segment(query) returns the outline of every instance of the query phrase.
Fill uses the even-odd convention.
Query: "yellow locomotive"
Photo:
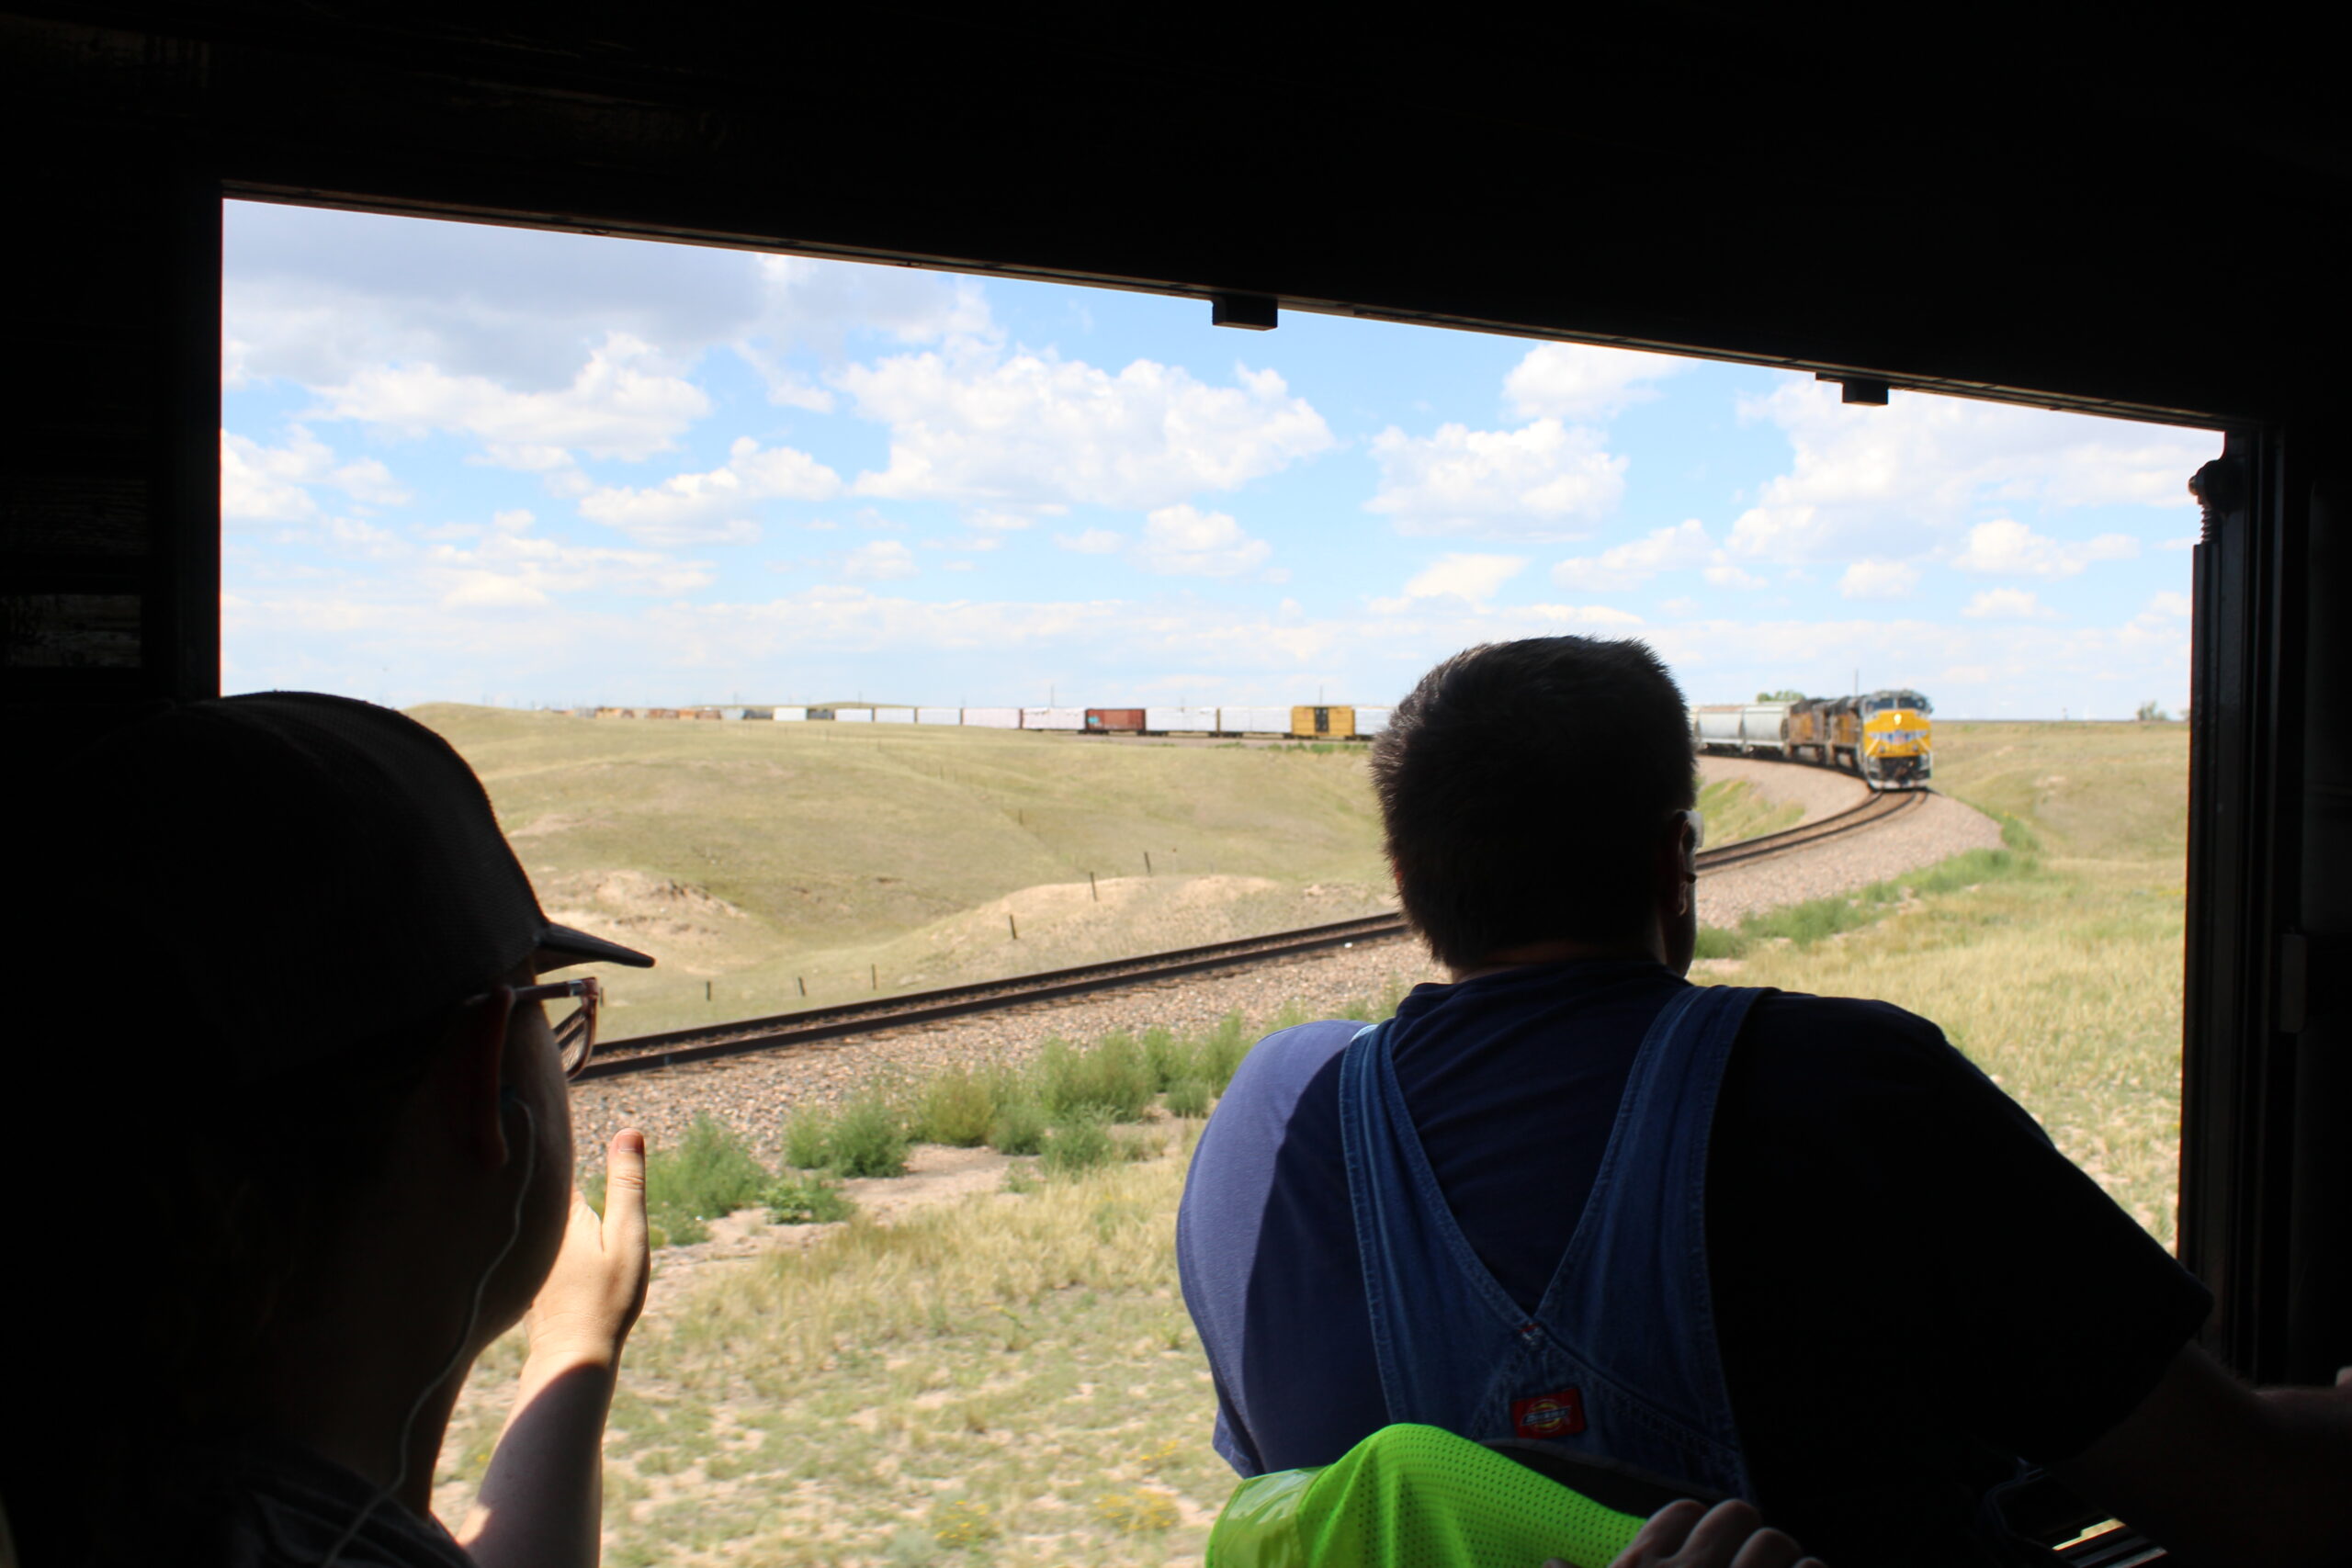
[[[1851,696],[1708,705],[1691,710],[1692,737],[1702,750],[1774,754],[1856,773],[1873,790],[1926,788],[1932,770],[1931,705],[1922,694],[1908,690],[1884,690]]]

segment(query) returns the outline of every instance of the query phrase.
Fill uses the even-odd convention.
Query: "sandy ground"
[[[1771,761],[1707,755],[1700,759],[1701,776],[1705,784],[1747,782],[1768,802],[1798,805],[1804,813],[1799,821],[1810,821],[1860,804],[1869,795],[1867,786],[1852,775],[1825,768]]]

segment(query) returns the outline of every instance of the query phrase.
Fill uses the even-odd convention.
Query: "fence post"
[[[1018,936],[1017,922],[1013,914],[1008,910],[1008,923],[1011,932],[1012,940],[1019,940]]]
[[[706,1002],[712,1001],[712,981],[706,979]]]
[[[1143,854],[1147,869],[1148,877],[1154,874],[1150,857],[1147,850]]]
[[[800,997],[805,998],[808,994],[804,976],[796,976]]]
[[[1089,877],[1091,896],[1094,901],[1099,902],[1099,889],[1096,884],[1095,874],[1091,869],[1088,874]]]
[[[873,990],[878,991],[878,964],[870,964],[870,979]]]

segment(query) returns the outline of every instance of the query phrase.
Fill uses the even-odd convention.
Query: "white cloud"
[[[1844,406],[1835,386],[1792,376],[1767,397],[1742,400],[1742,418],[1769,420],[1787,432],[1792,446],[1792,470],[1763,484],[1753,506],[1735,521],[1727,544],[1736,555],[1777,562],[1838,560],[1892,547],[1917,547],[1922,537],[1957,529],[1972,511],[1990,502],[2063,507],[2113,503],[2188,506],[2187,478],[2219,451],[2219,435],[1951,398],[1900,393],[1886,407]]]
[[[1916,566],[1900,561],[1863,560],[1850,564],[1841,577],[1838,585],[1841,595],[1848,598],[1874,598],[1907,596],[1917,586],[1921,573]]]
[[[1979,619],[2018,621],[2056,618],[2056,612],[2042,604],[2033,592],[2020,589],[2001,588],[1984,591],[1975,594],[1962,612],[1965,616]]]
[[[1147,569],[1161,574],[1223,578],[1244,575],[1262,565],[1272,552],[1271,544],[1247,535],[1231,515],[1222,513],[1202,513],[1187,503],[1157,509],[1148,514],[1135,556]]]
[[[1429,437],[1412,437],[1392,425],[1374,438],[1370,448],[1381,470],[1381,485],[1366,509],[1392,516],[1398,533],[1419,536],[1469,534],[1538,541],[1579,537],[1614,508],[1623,492],[1626,458],[1610,456],[1599,433],[1543,418],[1513,431],[1477,431],[1449,423]]]
[[[714,576],[705,563],[680,561],[662,552],[576,546],[533,533],[534,515],[525,509],[497,512],[470,549],[443,543],[426,555],[422,580],[444,609],[530,609],[550,605],[559,595],[598,590],[628,593],[671,595],[709,585]]]
[[[410,499],[382,462],[372,457],[340,463],[334,450],[298,424],[284,446],[272,447],[224,430],[220,435],[221,513],[226,521],[301,523],[320,516],[320,506],[310,487],[327,485],[358,502],[394,506]]]
[[[1448,553],[1406,581],[1400,599],[1375,601],[1374,607],[1389,613],[1408,606],[1412,601],[1453,597],[1472,604],[1483,604],[1528,563],[1524,557],[1494,554]]]
[[[849,328],[881,334],[910,345],[960,338],[990,339],[997,332],[980,279],[903,267],[774,255],[754,258],[763,293],[763,325],[777,337],[792,337],[835,353]]]
[[[593,457],[639,460],[673,446],[675,437],[712,409],[708,397],[691,382],[664,369],[649,344],[615,333],[592,353],[567,388],[517,392],[483,375],[450,375],[430,364],[364,367],[341,385],[321,388],[318,417],[356,420],[413,436],[445,431],[468,434],[481,441],[491,462],[534,472],[569,465],[575,448]]]
[[[1233,489],[1336,445],[1321,416],[1275,373],[1236,366],[1234,387],[1211,387],[1182,368],[1138,358],[1116,374],[1049,353],[1012,355],[970,350],[895,356],[844,369],[835,378],[864,417],[887,423],[892,431],[888,466],[857,479],[859,492],[894,498],[960,501],[991,506],[1092,503],[1140,510],[1171,504],[1198,491]]]
[[[657,486],[645,489],[612,486],[594,489],[579,500],[581,514],[620,531],[638,542],[659,547],[707,542],[746,543],[759,538],[759,525],[747,514],[758,502],[774,499],[822,500],[839,492],[839,475],[806,453],[788,447],[762,448],[752,437],[743,435],[731,444],[729,461],[717,470],[676,475]]]
[[[2176,592],[2160,592],[2152,597],[2143,614],[2185,620],[2193,616],[2193,603],[2188,594]]]
[[[2130,535],[2109,533],[2086,541],[2059,541],[2036,534],[2024,524],[2002,518],[1971,527],[1965,547],[1951,562],[1957,570],[1982,574],[2057,578],[2076,575],[2093,561],[2132,558],[2139,555],[2139,542]]]
[[[917,575],[919,568],[913,553],[903,541],[893,539],[871,541],[850,551],[843,566],[844,574],[854,579],[878,581],[902,580]]]
[[[1637,540],[1608,548],[1596,557],[1566,558],[1552,569],[1552,580],[1561,587],[1597,592],[1623,591],[1640,586],[1662,571],[1704,566],[1722,558],[1703,525],[1694,518],[1677,525],[1657,529]]]
[[[1034,520],[1026,515],[997,509],[979,508],[966,512],[963,519],[967,525],[975,529],[992,532],[1006,532],[1025,530],[1032,526]]]
[[[1750,573],[1724,558],[1725,552],[1716,551],[1714,563],[1704,570],[1703,578],[1712,585],[1750,592],[1769,587],[1768,580]]]
[[[1524,419],[1554,418],[1569,421],[1603,420],[1630,404],[1656,398],[1657,391],[1643,383],[1662,379],[1688,369],[1693,361],[1675,356],[1588,344],[1545,344],[1533,347],[1506,377],[1503,389],[1516,418]]]
[[[1109,554],[1118,551],[1125,542],[1121,535],[1113,531],[1099,529],[1087,529],[1076,535],[1055,535],[1057,546],[1081,554]]]

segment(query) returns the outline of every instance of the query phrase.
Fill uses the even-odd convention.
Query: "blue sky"
[[[2219,435],[1897,392],[1887,408],[1843,407],[1834,388],[1783,371],[1294,313],[1264,334],[1213,327],[1200,301],[627,241],[230,203],[224,308],[224,673],[227,689],[320,688],[388,702],[686,703],[855,698],[940,704],[1391,701],[1443,655],[1478,640],[1566,632],[1648,638],[1697,701],[1743,699],[1764,688],[1916,685],[1948,716],[2123,716],[2141,701],[2187,702],[2191,471],[2221,448]]]

